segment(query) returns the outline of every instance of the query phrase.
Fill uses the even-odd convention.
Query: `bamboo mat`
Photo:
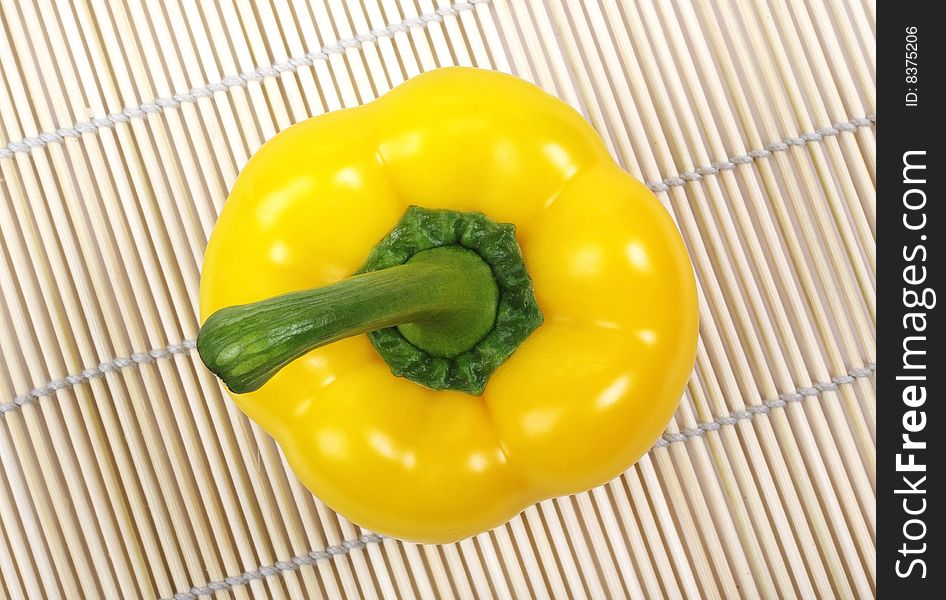
[[[866,0],[410,0],[0,0],[0,598],[598,598],[873,597],[875,590],[875,134],[874,3]],[[419,72],[456,63],[515,73],[568,101],[598,129],[621,164],[653,188],[683,231],[699,278],[701,333],[696,369],[665,438],[623,477],[586,493],[541,503],[493,531],[451,546],[418,546],[376,536],[336,516],[297,483],[271,440],[239,413],[195,357],[198,281],[204,244],[238,171],[264,140],[305,117],[368,101]]]

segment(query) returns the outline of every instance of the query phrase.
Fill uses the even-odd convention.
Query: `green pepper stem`
[[[203,325],[197,338],[197,349],[203,361],[234,393],[255,391],[287,364],[311,350],[348,337],[397,325],[404,338],[434,356],[453,357],[472,347],[492,329],[496,316],[499,293],[491,268],[474,252],[457,246],[445,246],[417,253],[405,264],[357,275],[327,286],[291,293],[250,304],[224,308],[212,314]]]

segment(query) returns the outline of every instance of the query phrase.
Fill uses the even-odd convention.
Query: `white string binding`
[[[685,429],[675,433],[666,433],[654,444],[654,448],[663,448],[673,443],[685,441],[692,438],[703,437],[709,432],[718,430],[723,426],[733,425],[740,421],[751,419],[756,416],[767,413],[774,409],[785,407],[789,403],[802,401],[805,397],[818,397],[824,393],[837,391],[842,385],[850,385],[860,378],[870,378],[876,370],[876,363],[872,362],[861,368],[854,368],[845,375],[835,376],[828,382],[817,383],[784,393],[775,399],[734,411],[726,416],[717,418],[709,422],[701,423],[693,428]]]
[[[717,175],[722,171],[735,169],[738,164],[750,164],[760,159],[770,157],[773,153],[786,151],[792,146],[802,146],[809,143],[817,143],[822,141],[826,138],[838,135],[844,132],[853,132],[862,127],[869,127],[876,123],[876,115],[869,114],[864,117],[858,117],[810,132],[769,144],[762,149],[755,150],[688,172],[681,173],[658,182],[648,183],[647,187],[656,193],[665,192],[674,187],[685,186],[690,182],[700,180],[707,176]]]
[[[365,44],[386,38],[392,38],[398,33],[425,27],[431,23],[443,21],[447,17],[473,9],[475,5],[488,3],[492,0],[466,0],[396,23],[332,43],[302,56],[228,77],[216,82],[193,88],[187,92],[161,98],[100,117],[22,139],[8,144],[0,149],[0,159],[7,158],[18,152],[27,153],[54,143],[61,143],[68,138],[77,138],[86,133],[93,133],[102,128],[109,128],[132,119],[143,119],[149,114],[160,112],[168,108],[177,108],[183,104],[194,103],[199,99],[253,82],[275,77],[283,73],[292,72],[320,61],[327,61],[332,55],[345,53],[348,49],[359,48]]]
[[[99,129],[110,127],[187,103],[194,103],[200,98],[244,86],[250,82],[275,77],[282,73],[293,72],[303,67],[312,66],[315,62],[328,60],[331,55],[343,53],[349,49],[417,28],[423,28],[429,24],[474,8],[475,4],[487,4],[492,0],[465,0],[421,15],[324,46],[318,51],[233,76],[168,97],[162,98],[101,117],[9,143],[0,149],[0,159],[7,158],[18,152],[28,153],[34,149],[44,147],[51,143],[60,143],[69,138],[77,138],[86,133],[93,133]],[[815,143],[844,132],[852,132],[861,127],[869,127],[876,123],[876,115],[869,114],[772,143],[757,150],[671,177],[646,185],[657,194],[724,171],[735,169],[738,164],[748,164],[777,152],[786,151],[789,147]]]
[[[850,369],[847,374],[834,377],[828,382],[817,383],[782,394],[778,398],[758,405],[735,411],[729,415],[674,434],[666,434],[654,444],[653,448],[661,448],[693,438],[705,436],[708,432],[765,414],[774,409],[785,407],[789,402],[799,402],[807,398],[821,396],[824,392],[837,391],[841,386],[853,384],[857,379],[871,377],[876,370],[876,363],[871,362],[861,368]],[[324,560],[347,554],[354,550],[362,549],[370,544],[382,542],[386,537],[376,534],[367,534],[353,540],[347,540],[336,546],[311,552],[216,581],[193,587],[186,591],[177,593],[161,600],[197,600],[202,596],[206,596],[267,577],[281,575]]]
[[[60,379],[53,380],[16,397],[11,401],[0,405],[0,416],[16,410],[43,397],[52,395],[58,391],[86,383],[94,379],[103,377],[107,374],[128,367],[136,367],[178,354],[188,352],[196,348],[196,340],[186,340],[179,343],[141,353],[134,353],[128,357],[117,358]]]
[[[196,600],[201,596],[212,595],[217,592],[227,590],[240,585],[245,585],[252,581],[297,570],[304,566],[312,565],[320,561],[347,554],[351,551],[364,548],[369,545],[381,542],[385,538],[377,534],[367,534],[353,540],[347,540],[336,546],[332,546],[325,549],[312,551],[306,554],[297,556],[285,561],[281,561],[217,581],[199,586],[195,586],[186,591],[178,593],[163,600]]]

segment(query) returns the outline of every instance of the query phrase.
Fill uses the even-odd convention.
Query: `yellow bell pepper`
[[[331,508],[367,529],[417,542],[451,542],[502,524],[536,500],[588,490],[621,474],[652,446],[673,414],[694,362],[698,323],[694,277],[685,247],[672,219],[648,189],[618,167],[593,129],[571,107],[513,76],[469,68],[446,68],[420,75],[369,104],[316,117],[288,128],[260,149],[239,176],[207,247],[199,293],[203,325],[197,346],[206,364],[226,381],[238,406],[277,440],[301,481]],[[428,374],[407,373],[415,366]]]

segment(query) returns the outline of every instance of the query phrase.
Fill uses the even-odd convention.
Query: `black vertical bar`
[[[878,596],[882,598],[946,598],[946,565],[942,545],[946,541],[941,524],[944,450],[943,405],[946,400],[943,355],[940,349],[946,315],[937,303],[946,300],[942,286],[946,264],[941,247],[946,225],[943,216],[944,142],[942,122],[946,95],[942,81],[946,53],[940,3],[914,1],[882,2],[878,8],[878,281],[878,504]]]

